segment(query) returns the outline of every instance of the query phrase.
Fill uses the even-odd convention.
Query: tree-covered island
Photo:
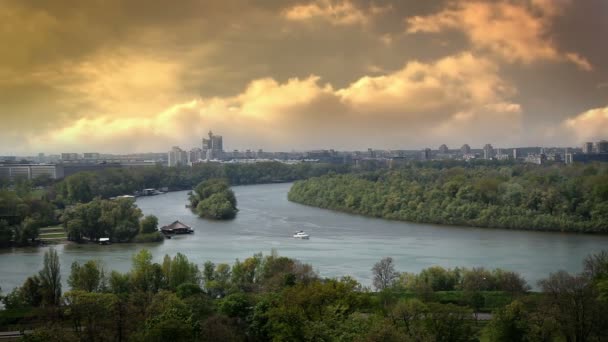
[[[227,181],[222,179],[209,179],[198,184],[192,193],[189,198],[190,202],[190,207],[195,213],[201,217],[211,219],[222,220],[233,219],[238,212],[236,198]]]

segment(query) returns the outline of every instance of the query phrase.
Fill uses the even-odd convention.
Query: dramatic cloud
[[[567,128],[562,122],[576,113],[605,105],[608,49],[601,42],[608,33],[608,23],[601,14],[608,10],[606,0],[539,0],[463,1],[449,0],[236,0],[214,1],[184,0],[172,5],[162,0],[52,1],[0,0],[0,107],[0,155],[81,151],[120,152],[135,151],[166,151],[174,144],[186,148],[199,145],[199,139],[210,129],[225,136],[225,148],[260,148],[276,150],[329,148],[356,149],[371,147],[417,149],[441,144],[508,145],[580,143],[586,128]]]
[[[608,106],[606,107],[592,109],[564,121],[563,126],[566,130],[566,133],[574,134],[577,142],[595,141],[608,138]]]
[[[252,81],[243,92],[235,96],[209,98],[177,104],[155,115],[142,118],[126,115],[109,114],[80,120],[42,136],[30,137],[30,145],[44,145],[59,149],[66,149],[84,139],[94,144],[106,143],[105,147],[111,149],[121,146],[137,151],[144,146],[162,149],[172,145],[192,146],[203,134],[205,128],[212,127],[225,135],[229,146],[256,146],[271,149],[276,145],[300,148],[329,146],[365,148],[371,144],[398,147],[405,143],[419,144],[430,138],[460,144],[468,133],[498,142],[505,142],[520,131],[520,111],[519,104],[508,102],[515,93],[515,89],[499,77],[497,67],[491,61],[466,53],[440,59],[432,63],[409,62],[401,70],[375,77],[364,76],[343,89],[335,89],[331,84],[322,84],[319,77],[311,76],[304,79],[292,78],[282,84],[271,78]]]
[[[540,0],[515,2],[502,0],[494,2],[484,1],[468,1],[461,0],[451,2],[448,7],[438,13],[427,16],[415,16],[407,19],[409,33],[416,33],[421,32],[436,33],[446,30],[459,30],[463,32],[477,49],[490,51],[510,62],[521,62],[527,64],[541,60],[568,61],[587,71],[591,70],[592,66],[584,57],[572,52],[561,52],[550,37],[551,24],[555,16],[560,15],[567,1],[558,1]]]

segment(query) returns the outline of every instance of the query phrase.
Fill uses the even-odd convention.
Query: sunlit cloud
[[[266,148],[280,145],[288,148],[313,148],[341,141],[344,145],[361,144],[360,137],[366,133],[366,143],[383,143],[398,147],[405,142],[418,143],[430,138],[417,136],[421,129],[425,129],[429,135],[445,139],[447,123],[452,135],[461,139],[464,134],[490,136],[497,140],[507,140],[520,125],[520,106],[507,100],[516,92],[514,88],[498,76],[496,67],[492,62],[467,53],[439,59],[431,63],[409,62],[402,69],[378,76],[365,76],[343,88],[337,89],[313,75],[306,78],[292,78],[282,83],[270,78],[254,80],[239,95],[198,99],[174,105],[156,114],[145,117],[132,117],[115,114],[102,115],[93,119],[85,118],[42,136],[31,137],[30,143],[64,149],[85,138],[90,144],[112,149],[119,145],[139,150],[142,146],[164,149],[175,144],[194,145],[206,129],[213,128],[232,138],[232,146],[257,144]],[[507,122],[511,131],[507,136],[504,129]]]
[[[568,1],[561,1],[535,0],[531,2],[525,1],[468,1],[461,0],[450,2],[449,6],[437,13],[426,16],[414,16],[407,19],[407,33],[437,33],[447,30],[455,30],[462,31],[476,49],[483,51],[489,51],[501,57],[509,62],[520,62],[526,64],[544,60],[559,61],[568,61],[587,71],[592,70],[592,66],[585,58],[574,52],[563,52],[556,47],[549,34],[554,17],[561,14]]]
[[[404,1],[374,0],[212,1],[184,0],[170,6],[162,2],[110,0],[102,2],[43,2],[7,0],[0,5],[0,53],[0,121],[5,132],[0,138],[0,154],[75,151],[125,152],[132,151],[165,151],[173,145],[198,146],[201,136],[211,129],[226,136],[226,148],[261,148],[272,150],[327,148],[420,148],[441,143],[482,145],[488,142],[505,145],[580,142],[585,132],[603,126],[587,127],[579,120],[568,129],[563,121],[574,113],[605,103],[606,53],[600,42],[607,26],[600,10],[600,0],[472,0]]]
[[[325,20],[333,25],[367,25],[373,17],[384,13],[390,10],[390,6],[381,7],[373,4],[368,8],[364,9],[359,7],[349,0],[315,0],[305,4],[296,5],[287,9],[282,13],[287,20],[303,22],[315,19]]]
[[[565,128],[567,134],[574,134],[578,142],[593,141],[608,138],[608,105],[607,107],[591,109],[566,120],[563,122],[562,127]]]

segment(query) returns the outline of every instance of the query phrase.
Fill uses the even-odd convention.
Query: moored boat
[[[296,232],[293,236],[294,238],[299,239],[309,239],[310,236],[302,230],[298,232]]]

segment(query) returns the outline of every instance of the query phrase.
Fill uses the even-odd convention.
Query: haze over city
[[[210,128],[230,138],[226,149],[249,148],[276,151],[328,148],[348,150],[374,148],[418,149],[443,143],[456,148],[465,143],[480,149],[486,142],[499,146],[574,146],[608,137],[608,49],[604,42],[608,32],[608,2],[600,0],[404,1],[311,0],[307,1],[180,1],[179,6],[168,7],[164,1],[49,2],[10,0],[0,3],[0,37],[4,43],[0,55],[0,114],[3,130],[0,154],[79,152],[124,153],[168,150],[172,145],[196,146]]]

